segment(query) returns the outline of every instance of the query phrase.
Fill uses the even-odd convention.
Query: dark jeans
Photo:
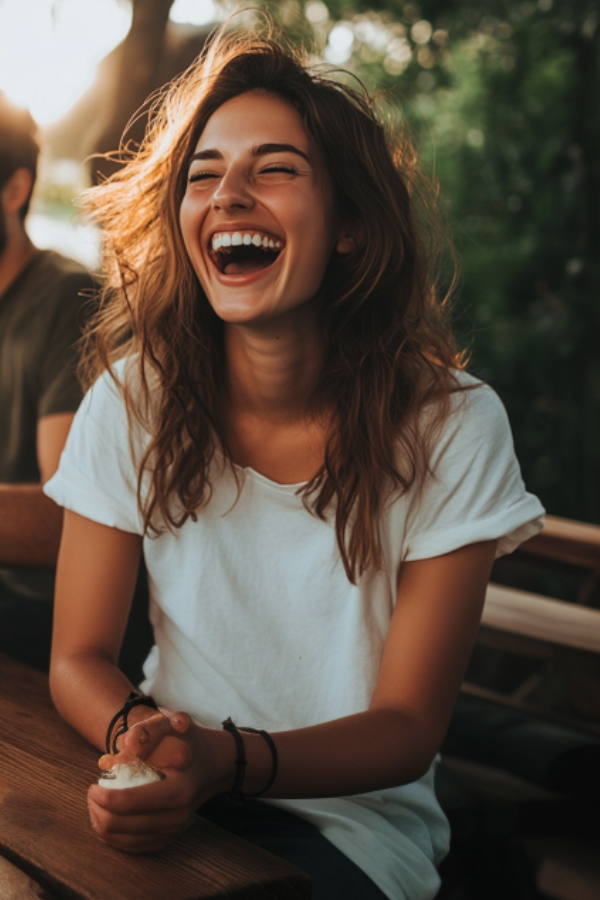
[[[226,798],[219,797],[210,801],[198,811],[201,816],[246,840],[284,859],[302,869],[310,875],[313,883],[313,900],[388,900],[381,891],[362,870],[332,844],[311,824],[288,812],[258,801],[247,800],[244,807]]]
[[[0,651],[44,672],[49,671],[52,630],[53,605],[51,601],[33,600],[13,592],[0,581]],[[137,585],[119,659],[119,667],[137,685],[143,677],[142,666],[153,642],[152,628],[148,618],[148,599],[144,573],[142,569]]]
[[[29,599],[16,594],[11,591],[0,582],[0,652],[4,653],[43,671],[48,671],[49,666],[52,628],[52,602]]]

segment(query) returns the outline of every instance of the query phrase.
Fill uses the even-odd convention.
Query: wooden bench
[[[97,752],[59,718],[52,704],[46,676],[0,654],[0,900],[27,900],[37,897],[47,900],[206,900],[220,898],[233,900],[308,900],[311,895],[310,878],[299,869],[200,818],[165,849],[158,854],[126,855],[103,844],[96,838],[89,823],[86,804],[86,789],[97,778]]]
[[[488,586],[481,624],[477,642],[479,646],[493,648],[515,656],[539,660],[539,669],[507,694],[494,689],[492,685],[482,686],[468,679],[463,686],[463,691],[488,697],[502,703],[596,734],[600,734],[600,576],[600,527],[548,516],[545,528],[539,535],[521,545],[514,555],[514,563],[543,568],[561,566],[577,571],[579,586],[571,602],[492,582]],[[539,701],[540,673],[545,665],[546,670],[553,667],[564,681],[568,696],[559,711]]]
[[[600,842],[598,838],[598,778],[592,786],[588,771],[599,756],[600,706],[600,527],[549,516],[544,531],[518,548],[507,569],[516,579],[538,566],[552,582],[553,573],[572,573],[570,603],[505,584],[489,584],[476,649],[481,657],[492,652],[495,663],[504,658],[504,669],[477,665],[465,681],[446,743],[438,776],[438,791],[446,796],[446,809],[454,823],[474,822],[442,867],[442,899],[451,898],[468,883],[475,896],[486,896],[491,870],[503,885],[494,884],[495,896],[529,896],[524,879],[530,877],[539,891],[558,900],[590,900],[600,896]],[[561,780],[550,778],[552,754],[559,746],[570,746],[562,737],[557,745],[554,727],[567,729],[579,746],[568,763],[558,755],[555,762],[563,764]],[[507,692],[506,670],[523,659],[531,669]],[[558,704],[547,686],[562,680],[565,693]],[[518,887],[509,873],[518,868],[520,881]]]

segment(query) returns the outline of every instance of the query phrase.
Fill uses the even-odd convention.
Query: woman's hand
[[[191,717],[186,712],[176,712],[163,707],[160,712],[148,715],[146,706],[139,708],[142,718],[128,728],[126,733],[117,739],[118,754],[106,754],[99,761],[100,768],[106,770],[118,763],[123,763],[136,759],[144,760],[158,769],[185,769],[191,764],[193,752],[192,747],[194,736]],[[130,718],[136,717],[134,709]]]
[[[218,773],[224,767],[218,763],[213,735],[221,733],[195,725],[188,714],[166,710],[134,725],[118,741],[119,753],[102,756],[98,764],[106,771],[116,764],[142,759],[161,771],[164,776],[162,781],[138,787],[120,790],[110,790],[95,784],[88,789],[88,804],[91,822],[100,839],[111,846],[127,852],[145,852],[159,850],[190,823],[195,810],[204,802],[222,790]]]

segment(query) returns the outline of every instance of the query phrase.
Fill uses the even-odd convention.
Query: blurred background
[[[358,74],[371,89],[379,90],[386,113],[411,129],[427,169],[440,181],[441,198],[462,263],[462,282],[455,306],[459,341],[472,352],[470,370],[494,386],[508,409],[525,480],[552,514],[600,523],[600,106],[599,75],[600,13],[597,3],[584,0],[478,0],[446,0],[350,2],[285,0],[268,8],[294,39],[307,43],[315,55]],[[74,197],[107,167],[87,159],[93,152],[115,150],[125,126],[149,94],[186,67],[198,53],[211,28],[233,8],[213,0],[0,0],[0,87],[14,102],[28,107],[43,130],[44,148],[41,175],[28,228],[38,246],[53,247],[94,267],[100,259],[97,233],[77,216]],[[127,132],[132,142],[142,137],[144,117]],[[245,13],[249,26],[255,13]]]

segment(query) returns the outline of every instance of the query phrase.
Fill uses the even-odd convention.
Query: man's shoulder
[[[93,275],[78,262],[52,250],[40,250],[15,289],[16,298],[15,313],[21,317],[31,317],[36,323],[36,330],[43,330],[42,322],[46,322],[48,328],[61,327],[58,323],[73,321],[77,322],[79,327],[93,310],[95,297],[99,286]]]
[[[40,250],[32,268],[31,275],[33,279],[42,281],[51,289],[64,284],[73,285],[79,284],[92,287],[97,285],[93,274],[77,261],[53,250]]]

